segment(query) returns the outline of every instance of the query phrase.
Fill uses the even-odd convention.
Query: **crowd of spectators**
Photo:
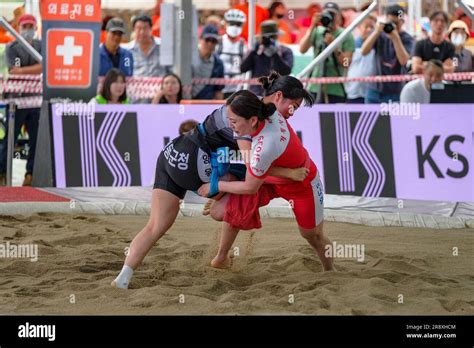
[[[468,40],[474,36],[471,19],[460,8],[451,16],[442,11],[434,11],[423,26],[423,35],[416,39],[407,32],[406,9],[396,4],[385,8],[381,14],[375,11],[362,21],[356,30],[345,37],[323,63],[312,69],[310,77],[362,77],[380,75],[421,74],[422,78],[409,82],[391,82],[379,83],[359,82],[312,84],[308,87],[318,103],[375,103],[406,101],[428,103],[432,85],[443,83],[443,73],[472,72],[474,68],[472,51],[467,47]],[[193,78],[209,78],[244,79],[247,75],[256,78],[275,70],[282,75],[292,74],[295,63],[295,52],[303,54],[309,51],[316,57],[337,39],[354,18],[370,4],[365,4],[359,9],[341,9],[335,2],[313,3],[302,16],[294,18],[294,11],[288,9],[283,1],[273,1],[268,9],[256,4],[255,15],[255,45],[248,47],[248,32],[249,10],[247,1],[230,0],[228,11],[207,17],[199,29],[199,42],[191,67]],[[144,13],[134,16],[129,24],[119,17],[105,17],[101,38],[99,75],[104,78],[97,96],[92,101],[99,104],[146,103],[180,103],[184,97],[183,86],[179,76],[173,72],[173,67],[160,65],[160,41],[168,38],[160,38],[160,5],[163,1],[158,1],[150,16]],[[23,47],[0,28],[0,43],[6,43],[6,65],[10,74],[42,74],[42,68]],[[22,124],[26,124],[31,142],[24,185],[30,185],[39,115],[39,109],[25,109],[16,113],[15,140]],[[154,96],[147,99],[128,99],[125,80],[130,77],[162,77],[162,81]],[[243,84],[193,84],[189,98],[197,100],[223,99],[242,88]],[[29,14],[22,14],[15,22],[16,30],[41,54],[41,41],[37,39],[38,25],[36,18]],[[6,145],[0,146],[0,184],[4,178],[6,158]],[[262,89],[253,85],[249,89],[261,95]],[[127,43],[125,37],[132,38]]]

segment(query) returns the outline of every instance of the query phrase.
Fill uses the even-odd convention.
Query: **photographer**
[[[332,2],[329,2],[324,5],[322,13],[316,13],[313,17],[312,22],[310,27],[301,41],[300,48],[301,53],[306,53],[312,45],[315,58],[344,31],[341,27],[342,19],[341,13],[338,5]],[[349,34],[339,47],[335,49],[322,65],[318,65],[313,71],[311,77],[336,77],[345,76],[347,70],[351,63],[353,53],[355,49],[355,43],[352,34]],[[318,102],[329,103],[346,103],[346,92],[342,83],[335,84],[325,84],[321,85],[311,84],[309,90],[314,94],[315,98]]]
[[[267,75],[273,70],[277,72],[281,75],[290,75],[293,65],[293,52],[287,47],[280,45],[278,41],[279,32],[278,25],[275,21],[268,20],[261,23],[260,30],[259,41],[254,48],[243,61],[241,67],[241,72],[244,73],[248,71],[252,71],[252,78],[256,78]],[[249,87],[251,91],[258,95],[263,95],[263,89],[259,86],[253,85]]]
[[[368,55],[373,47],[376,55],[376,75],[398,75],[407,73],[405,66],[410,58],[410,53],[413,49],[414,41],[412,37],[402,29],[405,13],[402,7],[398,5],[391,5],[386,10],[386,19],[385,23],[377,23],[375,29],[366,41],[362,44],[362,55]],[[366,103],[379,103],[391,101],[399,101],[400,97],[400,93],[403,87],[403,82],[390,82],[386,83],[372,83],[369,87],[366,98]]]

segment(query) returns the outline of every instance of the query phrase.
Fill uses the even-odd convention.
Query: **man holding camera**
[[[316,13],[313,17],[311,25],[300,43],[300,52],[305,53],[313,45],[314,57],[316,57],[344,31],[341,27],[342,17],[340,10],[337,4],[330,1],[324,5],[322,13]],[[351,63],[352,55],[355,50],[355,42],[352,34],[349,34],[339,47],[335,49],[322,65],[318,65],[312,72],[312,77],[338,77],[345,76],[347,70]],[[343,83],[336,84],[325,84],[321,85],[311,84],[309,89],[316,98],[317,102],[328,103],[346,103],[346,95]]]
[[[391,5],[386,10],[386,21],[377,23],[375,29],[362,46],[362,55],[368,55],[373,47],[376,55],[376,75],[398,75],[405,74],[407,71],[405,66],[410,58],[410,52],[413,50],[414,40],[409,34],[402,30],[405,12],[401,6],[397,5]],[[372,83],[369,87],[366,98],[366,103],[381,103],[390,101],[395,102],[400,100],[400,93],[403,87],[403,82],[390,82],[386,83]]]
[[[261,23],[260,30],[259,41],[254,48],[243,61],[241,65],[241,72],[244,73],[251,70],[252,77],[256,78],[267,75],[273,70],[277,72],[281,75],[290,75],[293,65],[293,54],[291,49],[280,44],[278,40],[280,33],[278,29],[278,23],[272,20],[268,20]],[[257,95],[263,95],[263,90],[261,86],[252,85],[249,89]]]

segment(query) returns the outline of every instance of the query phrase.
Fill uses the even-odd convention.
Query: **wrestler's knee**
[[[322,221],[320,224],[314,227],[309,229],[300,227],[299,229],[302,237],[308,240],[320,240],[324,237],[323,230],[323,226]]]
[[[215,201],[211,206],[210,211],[210,215],[214,220],[219,221],[223,221],[223,220],[225,213],[225,206],[218,201]]]

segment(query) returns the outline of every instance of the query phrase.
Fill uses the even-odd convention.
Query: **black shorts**
[[[210,155],[200,147],[190,138],[194,136],[192,133],[183,135],[175,139],[167,145],[165,147],[160,154],[157,161],[155,174],[154,189],[163,189],[175,195],[183,200],[187,190],[197,191],[203,183],[209,183],[212,170],[210,160]]]

